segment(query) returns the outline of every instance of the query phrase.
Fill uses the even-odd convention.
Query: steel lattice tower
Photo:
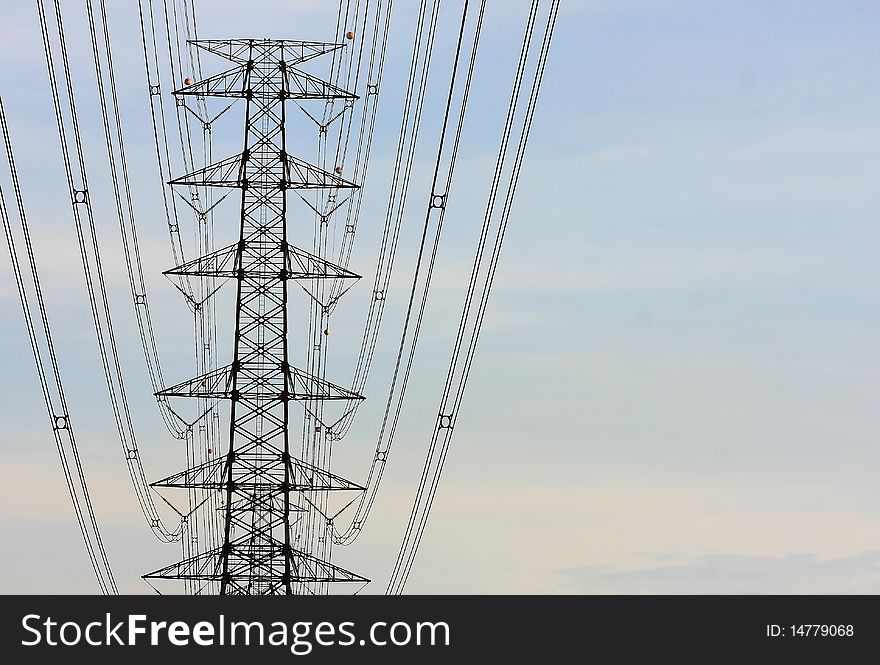
[[[359,276],[288,243],[287,191],[298,189],[352,189],[356,185],[286,153],[285,108],[286,100],[354,100],[355,96],[294,67],[299,64],[339,48],[342,44],[280,40],[197,40],[192,43],[235,64],[233,68],[175,91],[179,101],[186,96],[240,98],[246,102],[243,152],[171,181],[172,185],[241,188],[240,231],[238,242],[169,270],[168,274],[233,279],[237,282],[233,361],[229,365],[161,391],[162,396],[231,400],[228,451],[153,484],[157,487],[177,487],[224,495],[222,543],[143,577],[188,580],[202,589],[219,587],[220,594],[282,594],[322,592],[328,582],[366,582],[365,578],[331,564],[310,538],[301,550],[292,539],[292,525],[305,515],[326,526],[326,516],[307,514],[325,503],[326,492],[364,489],[291,454],[290,402],[322,403],[326,400],[358,400],[359,395],[292,366],[289,347],[288,291],[291,280],[353,279]]]

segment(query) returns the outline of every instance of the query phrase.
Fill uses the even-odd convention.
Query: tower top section
[[[345,43],[338,43],[310,41],[263,39],[208,39],[206,40],[189,40],[192,45],[238,64],[246,64],[249,60],[259,59],[263,60],[271,58],[282,60],[291,65],[295,65],[344,47]]]
[[[202,97],[250,98],[255,95],[284,100],[343,100],[349,103],[358,96],[297,68],[298,64],[344,47],[344,44],[287,40],[249,39],[234,39],[230,40],[194,40],[190,43],[235,63],[232,68],[196,82],[189,78],[184,79],[185,86],[174,91],[174,95],[188,95]]]

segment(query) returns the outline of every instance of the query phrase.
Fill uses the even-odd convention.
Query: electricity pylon
[[[287,190],[354,189],[354,184],[287,153],[285,136],[286,100],[354,100],[356,96],[295,67],[301,63],[340,48],[343,44],[280,40],[195,40],[193,45],[233,62],[233,68],[174,91],[180,101],[186,96],[238,98],[246,101],[243,152],[170,181],[172,185],[224,187],[241,189],[240,230],[238,242],[167,271],[171,274],[236,280],[237,286],[233,359],[229,365],[161,391],[160,396],[231,400],[228,450],[156,483],[155,487],[185,487],[205,494],[220,492],[224,496],[222,544],[143,576],[148,579],[178,579],[195,583],[196,590],[219,587],[220,594],[286,594],[323,592],[329,582],[367,582],[364,578],[332,564],[324,557],[327,547],[316,548],[314,537],[304,539],[301,549],[291,529],[298,519],[308,518],[325,530],[330,519],[317,507],[326,505],[327,491],[364,491],[361,487],[292,454],[290,404],[299,400],[307,407],[329,400],[359,400],[363,397],[291,365],[289,351],[288,286],[292,280],[357,279],[358,275],[288,243]]]

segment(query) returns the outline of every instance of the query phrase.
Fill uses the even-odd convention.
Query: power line
[[[402,331],[390,386],[375,452],[366,484],[367,488],[348,527],[344,532],[336,531],[337,543],[348,545],[357,538],[372,508],[391,449],[405,398],[427,301],[452,183],[482,29],[486,2],[482,0],[469,45],[470,56],[464,60],[464,71],[460,72],[467,29],[470,3],[466,0],[463,6],[461,20],[434,167],[433,179]],[[463,72],[465,82],[460,93],[456,85]],[[452,124],[450,120],[457,92],[459,97]],[[449,136],[450,126],[454,127],[454,132]]]
[[[160,71],[155,25],[153,17],[152,0],[149,0],[149,23],[146,19],[143,0],[138,0],[138,15],[150,106],[150,111],[159,178],[167,227],[175,265],[180,265],[186,261],[183,243],[180,234],[179,217],[176,200],[166,189],[165,183],[171,179],[171,154],[165,120],[164,99],[162,95],[162,80]],[[188,277],[181,275],[179,287],[190,302],[196,302]],[[147,25],[151,28],[148,34]]]
[[[201,127],[202,160],[206,165],[212,162],[212,124],[227,108],[211,119],[204,99],[196,99],[197,112],[175,99],[176,122],[170,124],[166,115],[163,91],[182,82],[183,53],[187,53],[190,70],[197,79],[201,79],[201,63],[198,49],[191,42],[198,38],[195,2],[184,0],[182,9],[168,8],[167,0],[163,1],[164,37],[160,37],[153,0],[138,0],[138,15],[149,98],[149,103],[159,180],[175,265],[186,264],[186,252],[182,244],[177,199],[166,184],[171,179],[174,168],[172,161],[171,135],[175,133],[183,162],[183,173],[193,167],[194,153],[190,124],[196,117]],[[213,296],[219,287],[215,278],[179,274],[170,279],[181,292],[193,314],[194,356],[197,374],[209,373],[217,369],[216,345],[217,331]],[[215,493],[206,493],[193,489],[188,492],[185,516],[185,533],[182,541],[184,558],[201,550],[203,537],[211,547],[218,543],[220,527],[219,499]],[[199,401],[198,416],[184,431],[187,464],[193,466],[207,460],[220,446],[218,401],[205,399]],[[214,251],[214,211],[225,196],[214,202],[210,188],[204,188],[202,205],[197,187],[189,187],[189,196],[180,196],[187,207],[192,209],[196,219],[197,254],[208,255]],[[188,581],[186,585],[190,592],[200,592],[212,587],[211,582],[200,589]],[[158,400],[167,400],[162,394],[163,385],[154,388]],[[186,42],[178,29],[182,15]],[[171,31],[169,16],[173,16],[175,29]],[[165,54],[160,57],[160,43],[165,47]],[[177,125],[173,131],[168,124]]]
[[[99,247],[97,229],[89,194],[88,182],[60,5],[59,0],[54,1],[54,19],[66,95],[63,101],[58,83],[54,53],[48,20],[43,0],[36,1],[59,138],[77,238],[102,367],[119,439],[135,491],[144,516],[153,531],[160,540],[172,542],[180,537],[180,525],[173,529],[165,527],[157,511],[144,474],[128,402],[114,330]],[[70,123],[74,149],[71,151],[69,138],[65,126],[65,115]],[[84,226],[80,210],[85,210],[88,229]]]
[[[340,172],[344,161],[344,150],[341,142],[345,125],[352,121],[355,98],[334,98],[325,100],[323,114],[319,122],[302,104],[296,104],[318,127],[316,164],[325,171]],[[353,4],[346,0],[344,9],[340,0],[336,32],[355,47],[335,50],[332,55],[330,83],[336,86],[344,85],[346,89],[352,89],[351,72],[359,72],[361,55],[366,33],[369,2],[364,3],[363,25],[359,23],[361,0]],[[308,323],[306,355],[306,371],[321,380],[326,380],[326,371],[328,347],[327,336],[330,326],[330,312],[327,304],[328,280],[309,280],[307,292],[311,299]],[[340,206],[337,200],[351,190],[335,187],[315,189],[315,204],[302,197],[314,212],[314,228],[311,252],[322,260],[331,256],[330,244],[335,237],[336,225],[335,213]],[[302,458],[306,463],[328,469],[330,453],[323,400],[317,399],[306,401],[303,417]],[[301,549],[314,552],[323,559],[328,553],[328,540],[323,520],[329,493],[319,491],[313,498],[305,497],[314,509],[305,513],[296,521],[294,541]],[[329,163],[329,134],[333,127],[339,128],[335,154]],[[343,108],[338,112],[334,109],[340,104]],[[354,27],[356,34],[352,34],[349,27]]]
[[[354,48],[347,48],[348,56],[335,57],[331,69],[331,83],[358,92],[365,92],[360,99],[343,101],[341,110],[336,111],[337,99],[328,100],[320,122],[299,104],[302,111],[318,125],[318,162],[325,170],[342,171],[360,187],[347,195],[337,188],[318,190],[317,205],[306,202],[315,212],[313,252],[325,260],[339,254],[342,269],[346,269],[350,256],[336,246],[342,225],[338,211],[346,208],[341,242],[351,247],[359,213],[359,203],[362,198],[373,134],[364,132],[367,126],[374,127],[377,113],[381,72],[387,47],[392,5],[391,0],[353,3],[340,1],[336,32]],[[315,282],[307,292],[312,302],[308,333],[307,371],[326,380],[329,335],[332,314],[336,304],[353,282],[342,277]],[[339,439],[335,431],[341,419],[334,421],[325,414],[321,401],[307,406],[303,423],[303,457],[321,468],[330,469],[333,442]],[[321,492],[315,502],[314,510],[297,522],[297,541],[316,548],[320,556],[329,558],[332,551],[332,527],[328,521],[329,492]],[[346,166],[351,148],[352,130],[357,114],[360,118],[354,167],[349,177]],[[331,128],[336,128],[336,137],[332,142],[329,136]],[[343,415],[353,410],[355,401]],[[336,145],[331,156],[330,143]]]
[[[410,64],[406,95],[385,220],[372,294],[355,371],[351,384],[356,391],[362,391],[368,377],[376,347],[390,282],[411,179],[435,42],[441,0],[434,0],[430,12],[427,12],[427,0],[421,0]],[[354,405],[353,410],[345,415],[341,422],[334,426],[334,430],[339,438],[344,437],[350,428],[359,405]]]
[[[431,442],[407,527],[387,589],[390,594],[402,594],[421,542],[440,479],[472,364],[513,203],[533,120],[559,7],[560,0],[551,0],[547,19],[535,68],[534,78],[527,93],[527,105],[522,121],[519,138],[508,178],[502,207],[496,223],[497,229],[487,268],[481,273],[488,246],[486,240],[493,223],[500,183],[507,159],[512,127],[519,103],[523,71],[528,58],[534,24],[534,15],[540,0],[535,0],[529,20],[504,132],[472,272]],[[476,293],[481,293],[476,310],[471,310]]]
[[[22,196],[4,107],[0,97],[0,118],[8,170],[12,184],[18,217],[19,233],[23,238],[29,270],[29,283],[22,272],[20,254],[2,186],[0,184],[0,210],[15,280],[47,412],[52,429],[67,488],[88,556],[100,588],[103,594],[117,594],[118,590],[108,559],[95,514],[76,441],[56,355]],[[35,322],[33,301],[39,314],[39,328]]]
[[[142,263],[133,201],[120,114],[115,72],[106,9],[104,0],[99,2],[101,30],[100,35],[96,23],[93,0],[87,0],[86,4],[91,44],[104,132],[105,144],[128,279],[137,322],[137,326],[150,381],[154,394],[164,387],[164,382],[158,348],[152,321]],[[179,438],[184,438],[188,425],[170,406],[167,400],[157,396],[156,400],[161,414],[169,430]],[[103,64],[99,41],[103,44]]]

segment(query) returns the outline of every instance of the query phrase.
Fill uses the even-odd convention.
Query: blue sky
[[[527,162],[477,359],[432,517],[407,589],[410,593],[880,592],[880,510],[877,391],[880,383],[878,230],[880,158],[880,8],[873,2],[564,1]],[[16,145],[52,317],[86,465],[111,558],[124,591],[145,592],[138,575],[175,559],[177,550],[154,543],[141,522],[112,431],[75,257],[33,3],[13,0],[0,31],[0,53],[7,62],[0,83]],[[355,545],[337,552],[335,561],[378,581],[369,589],[381,592],[402,534],[440,390],[472,236],[500,123],[499,107],[525,3],[491,3],[492,20],[449,212],[449,220],[411,398],[372,521]],[[6,592],[95,591],[65,493],[33,372],[9,267],[3,262],[1,348],[7,360],[1,407],[6,431],[0,477],[0,517],[10,542],[0,561],[18,574],[2,583]],[[147,132],[148,120],[132,12],[111,6],[117,58],[126,65],[124,111],[145,259],[164,357],[183,379],[188,377],[186,309],[158,273],[171,266]],[[328,2],[199,2],[202,35],[330,38],[334,24]],[[182,454],[165,435],[151,401],[123,282],[112,289],[148,475],[157,478],[181,468]],[[369,274],[393,148],[401,70],[392,65],[353,269]],[[371,457],[394,339],[387,333],[359,420],[338,456],[337,472],[358,481]],[[342,305],[330,375],[343,382],[370,286],[362,283]],[[408,218],[386,332],[395,331],[421,213],[415,206]],[[96,183],[104,179],[89,62],[78,59]],[[123,275],[107,191],[97,197],[107,231],[106,260]],[[413,3],[401,3],[393,33],[400,53],[410,33]],[[425,145],[419,173],[425,174],[431,146]],[[71,30],[83,34],[71,4]]]

